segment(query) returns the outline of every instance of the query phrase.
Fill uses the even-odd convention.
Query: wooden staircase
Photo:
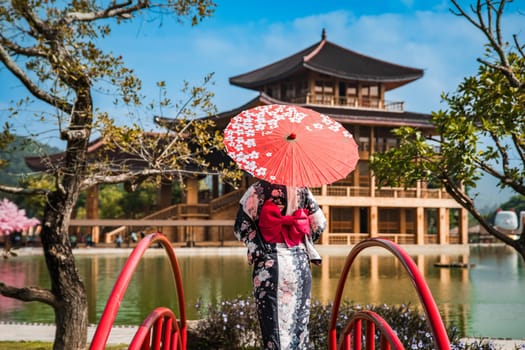
[[[169,219],[174,220],[201,219],[210,219],[221,212],[229,209],[233,206],[238,206],[239,201],[245,190],[235,190],[217,198],[213,199],[208,204],[177,204],[167,207],[141,218],[141,220],[152,220],[156,219],[163,220]],[[145,226],[121,226],[111,231],[106,233],[104,237],[104,242],[109,243],[114,242],[116,237],[120,234],[124,238],[128,233],[133,231],[138,232],[143,231],[148,232],[149,227]]]

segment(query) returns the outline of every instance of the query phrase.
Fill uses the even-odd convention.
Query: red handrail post
[[[386,239],[376,238],[371,238],[360,242],[352,249],[348,255],[343,269],[340,276],[332,309],[332,313],[328,332],[329,350],[333,350],[337,349],[337,336],[336,331],[337,319],[343,293],[349,271],[352,264],[358,254],[366,248],[375,246],[384,248],[389,251],[400,261],[407,272],[414,286],[425,311],[429,325],[431,329],[435,346],[437,350],[450,350],[450,342],[438,308],[427,284],[411,257],[399,246],[395,243]],[[354,344],[354,348],[357,349],[357,344]],[[396,345],[391,343],[390,345]]]
[[[109,297],[91,343],[90,350],[103,350],[105,347],[115,320],[119,307],[124,296],[133,274],[140,260],[146,251],[152,244],[157,243],[161,244],[164,248],[169,258],[177,292],[178,302],[180,317],[177,328],[180,339],[180,349],[186,349],[187,335],[187,324],[181,273],[171,242],[161,233],[153,233],[141,239],[128,258],[117,280]],[[157,313],[155,310],[148,318],[153,317],[157,317]],[[169,317],[176,319],[174,315]],[[141,327],[137,332],[141,332]]]

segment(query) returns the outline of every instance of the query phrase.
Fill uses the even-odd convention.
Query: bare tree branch
[[[69,114],[72,109],[72,105],[66,101],[50,94],[43,90],[30,79],[27,75],[14,61],[9,54],[5,49],[3,45],[0,44],[0,60],[22,83],[28,90],[33,95],[37,98],[42,100]]]
[[[11,0],[12,6],[17,12],[19,14],[24,18],[25,18],[30,25],[31,28],[35,28],[39,32],[49,32],[50,29],[47,24],[43,21],[32,11],[32,7],[27,0]]]
[[[30,57],[45,57],[47,56],[36,47],[24,47],[17,44],[11,41],[6,38],[1,34],[0,35],[0,45],[2,45],[9,50],[14,52],[17,54],[19,54]]]
[[[525,58],[525,51],[524,53],[525,44],[523,45],[521,45],[516,34],[514,34],[513,37],[514,44],[517,50],[520,54],[522,58]]]
[[[2,185],[0,183],[0,191],[2,192],[14,194],[31,195],[46,195],[50,192],[48,190],[40,189],[31,189],[27,188],[17,187]]]
[[[483,33],[488,40],[490,47],[494,50],[498,57],[498,63],[491,62],[482,58],[478,58],[478,62],[498,70],[502,72],[507,78],[513,87],[517,87],[523,89],[525,85],[516,75],[509,62],[505,50],[505,43],[501,33],[501,19],[506,1],[500,1],[497,10],[494,8],[492,0],[486,0],[484,1],[478,0],[476,8],[471,7],[478,17],[477,21],[464,10],[459,4],[457,0],[451,0],[453,4],[458,12],[451,11],[455,14],[463,17],[466,19]],[[486,7],[487,22],[486,23],[483,16],[484,6]],[[492,16],[494,11],[496,14],[496,22],[494,27]]]
[[[125,18],[129,18],[131,14],[147,8],[151,8],[152,6],[149,1],[138,1],[134,6],[130,6],[134,2],[131,0],[130,0],[120,3],[113,2],[111,5],[104,9],[94,12],[85,13],[77,12],[71,12],[67,13],[63,20],[64,24],[67,24],[78,21],[79,22],[87,22],[107,18],[118,17]]]
[[[491,234],[503,242],[512,246],[515,246],[516,242],[514,239],[510,238],[494,228],[487,220],[478,210],[472,198],[459,186],[455,185],[453,181],[448,176],[445,172],[443,175],[445,180],[442,182],[446,190],[463,208],[467,209],[472,216]]]
[[[21,288],[8,285],[0,281],[0,294],[6,297],[10,297],[21,301],[30,302],[37,301],[42,302],[51,306],[54,306],[57,302],[56,298],[50,290],[45,289],[38,287],[25,287]]]
[[[113,184],[124,183],[129,181],[133,181],[134,178],[144,179],[153,177],[159,175],[178,175],[182,176],[187,175],[187,176],[200,175],[221,175],[221,173],[217,171],[203,171],[197,170],[195,171],[179,169],[168,170],[164,169],[143,169],[145,170],[123,173],[115,175],[97,173],[83,179],[81,186],[82,190],[84,190],[98,184]]]

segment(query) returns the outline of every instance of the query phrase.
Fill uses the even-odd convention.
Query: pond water
[[[524,263],[512,249],[501,246],[471,246],[469,256],[414,255],[413,259],[423,273],[438,305],[445,323],[456,325],[464,336],[523,339],[525,334],[525,299],[522,294],[525,289]],[[183,278],[188,320],[199,318],[194,305],[200,300],[204,303],[213,303],[238,297],[246,297],[251,295],[251,268],[246,263],[244,254],[220,255],[187,255],[177,254]],[[397,304],[404,303],[419,304],[418,298],[407,275],[398,261],[392,255],[359,255],[351,270],[345,288],[345,299],[360,304]],[[141,261],[128,289],[116,320],[116,324],[139,324],[154,307],[162,305],[177,309],[177,301],[167,257],[163,254],[146,254]],[[78,269],[86,284],[89,302],[89,323],[97,323],[103,311],[106,301],[127,257],[123,255],[78,255],[77,260]],[[18,286],[37,285],[49,287],[49,280],[43,256],[21,256],[0,262],[0,281]],[[327,303],[333,300],[341,271],[345,263],[346,254],[324,256],[323,266],[313,268],[312,298]],[[51,308],[41,303],[24,303],[0,296],[0,320],[5,321],[53,323],[53,314]],[[451,261],[467,261],[476,266],[468,269],[458,268],[438,268],[433,264],[447,259]]]

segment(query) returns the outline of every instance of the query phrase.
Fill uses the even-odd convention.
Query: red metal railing
[[[371,238],[360,242],[352,249],[347,257],[343,270],[341,273],[333,305],[329,329],[328,339],[329,343],[329,350],[342,349],[361,349],[361,327],[360,320],[365,319],[368,325],[365,340],[367,344],[367,349],[374,349],[369,345],[374,344],[375,338],[374,339],[375,327],[371,325],[379,326],[382,336],[382,341],[381,348],[386,349],[391,348],[400,349],[404,348],[393,331],[379,315],[373,315],[369,313],[363,314],[358,314],[351,319],[344,331],[338,349],[337,344],[337,332],[336,327],[339,310],[344,289],[349,271],[354,260],[360,252],[369,247],[382,247],[391,252],[394,256],[398,258],[408,273],[425,311],[426,316],[433,335],[434,344],[437,350],[450,350],[450,344],[447,333],[437,306],[429,288],[413,260],[404,250],[395,243],[385,239]],[[350,338],[351,333],[355,336]]]
[[[103,350],[106,345],[120,305],[136,267],[147,249],[153,244],[159,243],[163,246],[169,258],[176,286],[180,317],[178,321],[171,310],[164,308],[155,309],[145,320],[134,337],[129,349],[186,349],[187,341],[187,324],[181,273],[173,248],[169,240],[162,233],[154,233],[143,238],[136,246],[127,260],[121,272],[109,297],[91,343],[90,350]]]
[[[174,314],[170,309],[163,307],[158,307],[149,314],[137,331],[128,349],[128,350],[159,349],[173,350],[176,349],[185,349],[180,346],[181,340],[181,335],[177,320]]]
[[[409,255],[395,243],[385,239],[374,238],[365,240],[357,244],[349,253],[339,279],[339,283],[333,305],[328,337],[328,350],[346,350],[350,349],[361,350],[364,342],[367,350],[375,350],[376,332],[379,333],[379,348],[383,350],[395,349],[396,350],[405,349],[396,334],[383,318],[374,312],[367,310],[358,312],[353,315],[340,335],[339,347],[337,347],[337,335],[336,325],[342,297],[348,274],[352,264],[360,252],[369,247],[382,247],[386,249],[399,259],[407,272],[418,294],[425,311],[433,336],[434,343],[437,350],[450,350],[450,345],[446,330],[433,297],[422,275]],[[133,274],[140,260],[148,247],[155,243],[162,244],[169,257],[177,291],[180,316],[179,321],[170,309],[163,307],[156,308],[147,317],[137,331],[129,347],[130,350],[154,349],[185,350],[187,346],[187,324],[181,273],[175,254],[170,242],[163,234],[157,233],[147,236],[139,242],[126,262],[109,297],[105,308],[91,343],[90,350],[101,350],[105,348],[120,305]],[[366,332],[363,338],[363,328]]]
[[[390,349],[399,350],[405,349],[395,333],[390,326],[381,316],[374,312],[369,310],[364,310],[355,313],[350,319],[342,334],[339,349],[351,349],[362,350],[362,337],[363,321],[365,321],[366,337],[366,349],[375,350],[375,336],[376,330],[380,333],[380,350],[386,350]]]

